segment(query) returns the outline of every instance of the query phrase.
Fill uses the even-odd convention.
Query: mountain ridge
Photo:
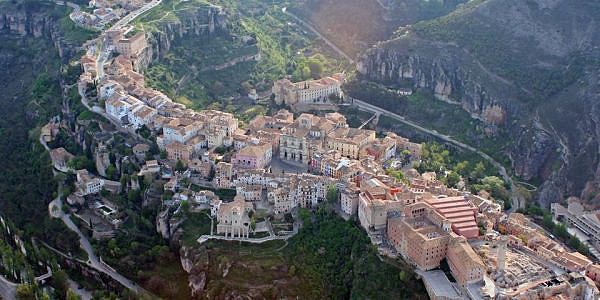
[[[432,90],[437,98],[459,102],[464,109],[497,130],[506,130],[515,142],[504,150],[512,159],[513,173],[525,180],[542,182],[537,199],[544,205],[563,200],[569,196],[579,196],[592,203],[599,199],[595,190],[598,185],[598,158],[592,154],[598,146],[598,126],[591,111],[598,111],[597,85],[592,80],[599,74],[598,65],[600,32],[594,24],[600,23],[600,4],[590,1],[580,1],[576,4],[562,0],[501,1],[495,0],[477,0],[462,5],[446,16],[400,28],[390,40],[378,44],[362,54],[358,63],[358,70],[363,78],[390,85],[404,84],[414,88]],[[570,108],[578,111],[570,122],[553,116],[552,108],[568,100]],[[592,132],[596,139],[586,139]]]

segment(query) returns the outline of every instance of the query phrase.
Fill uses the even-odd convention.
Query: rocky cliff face
[[[491,76],[487,77],[480,76],[487,71],[471,56],[450,43],[432,43],[419,37],[396,39],[371,49],[359,60],[357,68],[360,73],[369,79],[384,83],[392,83],[411,82],[412,87],[430,89],[438,99],[458,103],[466,110],[489,123],[498,123],[503,122],[505,113],[516,114],[521,110],[520,104],[506,100],[517,97],[517,92],[512,83]],[[471,71],[477,69],[477,74]]]
[[[209,261],[208,253],[206,247],[202,246],[193,248],[182,246],[180,250],[180,254],[181,264],[184,270],[189,274],[188,281],[188,285],[190,288],[192,296],[200,296],[204,293],[207,282],[207,275],[206,270],[208,269]]]
[[[156,29],[149,32],[149,41],[150,47],[146,49],[138,63],[140,69],[144,69],[154,60],[164,57],[169,51],[174,40],[184,38],[190,35],[209,38],[213,35],[218,34],[224,34],[228,32],[228,20],[227,16],[219,7],[200,7],[188,10],[177,12],[177,21],[160,22]]]
[[[24,38],[29,37],[39,39],[49,39],[54,45],[63,61],[65,61],[72,57],[77,51],[80,45],[76,45],[66,40],[58,25],[58,20],[61,16],[61,10],[51,3],[39,3],[35,4],[19,4],[15,5],[5,4],[0,5],[0,34],[17,35]]]
[[[504,150],[512,159],[513,173],[526,180],[538,180],[542,183],[537,195],[539,201],[546,205],[569,196],[581,196],[591,201],[597,197],[599,135],[597,122],[599,105],[598,86],[600,31],[600,4],[591,0],[573,2],[565,0],[506,1],[496,0],[484,0],[467,3],[447,16],[402,28],[392,40],[376,45],[361,56],[358,63],[358,70],[364,78],[389,85],[404,85],[431,90],[438,99],[457,103],[475,117],[493,126],[499,126],[509,131],[513,140],[512,146]]]
[[[16,10],[18,11],[11,11],[7,10],[0,13],[0,29],[23,36],[30,35],[37,38],[44,36],[51,32],[54,26],[55,21],[52,17],[39,12],[31,12]]]

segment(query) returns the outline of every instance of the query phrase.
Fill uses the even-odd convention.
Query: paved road
[[[96,59],[96,81],[100,82],[103,78],[105,74],[104,69],[104,65],[113,52],[103,41],[105,37],[105,32],[109,30],[114,30],[121,29],[127,25],[136,18],[163,2],[160,0],[155,0],[130,13],[126,16],[118,21],[110,28],[106,30],[96,39],[100,45],[100,51]],[[138,139],[136,140],[149,142],[148,140],[142,137],[133,130],[123,127],[117,122],[108,116],[104,109],[92,109],[83,89],[78,88],[78,91],[81,98],[81,102],[87,109],[100,115],[114,124],[118,131],[132,135]]]
[[[94,297],[92,297],[92,293],[84,288],[80,287],[77,283],[69,279],[68,282],[69,288],[83,300],[90,300]]]
[[[96,59],[96,82],[100,82],[100,81],[104,76],[104,65],[110,54],[110,53],[105,43],[104,44],[101,38],[97,39],[100,43],[100,51]]]
[[[40,282],[44,282],[48,279],[52,277],[53,273],[51,268],[49,267],[47,267],[47,273],[42,275],[35,278],[35,281],[39,283]]]
[[[45,149],[45,150],[49,152],[51,150],[47,144],[44,140],[42,136],[43,135],[40,135],[39,140],[40,144],[42,144]]]
[[[359,126],[358,129],[362,129],[376,118],[380,115],[377,113],[376,112],[373,116]]]
[[[381,108],[357,99],[349,98],[352,100],[353,104],[364,110],[380,114],[385,115],[405,124],[436,137],[446,142],[453,144],[462,149],[474,152],[492,164],[496,169],[497,167],[499,173],[506,182],[510,183],[512,193],[513,209],[518,208],[520,204],[518,198],[515,194],[517,189],[516,185],[508,174],[504,166],[488,155],[480,150],[479,150],[474,147],[453,139],[447,135],[441,134],[436,131],[428,129],[405,119],[404,117]]]
[[[0,299],[15,299],[16,294],[16,290],[17,284],[14,283],[9,281],[4,277],[0,275]]]
[[[132,21],[141,15],[160,4],[163,0],[155,0],[130,13],[119,20],[112,26],[108,30],[104,30],[102,34],[97,38],[98,44],[100,44],[100,52],[96,60],[96,80],[99,82],[104,76],[104,65],[110,56],[111,55],[111,51],[103,41],[105,37],[105,32],[123,29],[126,26]]]
[[[59,196],[50,203],[48,207],[50,215],[55,218],[60,218],[67,227],[79,236],[81,248],[87,253],[88,259],[87,264],[98,271],[106,274],[127,288],[136,292],[150,294],[135,283],[118,273],[111,267],[106,264],[95,254],[92,246],[88,239],[72,221],[69,214],[64,213],[62,207],[63,203]],[[140,15],[160,4],[163,0],[155,0],[132,12],[112,26],[111,29],[120,29],[136,18]],[[8,281],[0,275],[0,297],[3,299],[14,299],[17,285]],[[99,71],[97,73],[101,76],[96,79],[101,79],[104,75],[103,65],[111,54],[103,43],[96,62]],[[94,111],[88,104],[85,96],[85,92],[79,89],[79,93],[82,98],[81,102],[90,110],[95,112],[110,120],[104,111]],[[56,4],[69,6],[78,11],[80,6],[69,2],[63,1],[55,1]],[[48,152],[50,149],[40,136],[40,142]],[[59,185],[59,195],[62,195],[62,186]],[[97,40],[101,42],[103,38],[102,34]]]
[[[271,165],[272,172],[275,174],[280,174],[284,172],[289,174],[290,173],[299,173],[299,174],[308,172],[308,166],[302,163],[297,162],[293,161],[286,161],[281,159],[278,154],[272,158]]]
[[[62,207],[62,201],[59,196],[49,204],[49,211],[51,216],[55,218],[60,218],[67,227],[78,235],[80,239],[80,246],[88,254],[88,260],[86,263],[91,267],[99,271],[108,275],[112,278],[120,283],[127,288],[138,293],[145,292],[144,290],[132,281],[117,273],[114,269],[103,262],[97,257],[91,244],[87,238],[72,221],[69,214],[64,214]]]
[[[160,4],[163,0],[155,0],[134,11],[130,13],[118,21],[112,26],[108,29],[111,30],[120,29],[125,26],[127,25],[136,18],[142,14],[155,7]]]
[[[318,31],[312,25],[298,17],[294,14],[290,12],[287,8],[283,8],[282,11],[290,16],[307,28],[315,34],[320,38],[329,46],[341,56],[348,60],[351,64],[354,64],[354,60],[352,59],[350,55],[347,54],[339,48],[332,42]]]
[[[513,203],[512,208],[508,211],[511,212],[524,205],[517,193],[517,185],[508,174],[504,166],[485,153],[471,146],[453,139],[446,135],[441,134],[436,131],[430,130],[412,122],[399,115],[357,99],[353,99],[355,104],[365,110],[388,116],[414,128],[434,136],[442,140],[453,144],[463,149],[471,151],[476,153],[489,162],[498,169],[498,171],[505,181],[509,183],[511,187],[510,189],[512,194],[511,199]],[[354,60],[323,35],[311,25],[290,12],[285,7],[281,10],[290,16],[306,27],[322,39],[333,49],[342,56],[347,59],[350,63],[354,64]]]
[[[67,6],[73,9],[74,11],[72,12],[76,12],[80,11],[80,6],[77,4],[71,2],[65,1],[54,1],[54,2],[56,5]]]

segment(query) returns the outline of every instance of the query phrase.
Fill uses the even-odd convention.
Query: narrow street
[[[80,242],[80,246],[86,253],[88,257],[87,264],[91,267],[98,271],[106,274],[121,284],[128,289],[139,293],[150,294],[134,282],[126,278],[101,260],[94,252],[94,248],[88,239],[73,222],[70,215],[64,213],[62,200],[59,196],[49,204],[49,213],[51,217],[61,219],[68,228],[79,236]],[[108,30],[120,29],[128,24],[142,14],[160,4],[163,0],[155,0],[130,13],[115,24]],[[0,296],[7,299],[13,299],[16,286],[14,287],[8,282],[3,277],[0,281]],[[100,71],[98,80],[103,76],[103,66],[110,53],[103,44],[101,53],[98,54],[97,65]],[[91,111],[96,113],[111,121],[103,110],[94,109],[89,106],[85,93],[81,88],[78,88],[82,104]],[[50,149],[40,136],[40,142],[48,152]],[[58,195],[62,195],[62,186],[59,185]],[[103,40],[103,33],[98,39],[98,41]],[[66,2],[67,5],[74,7],[71,3]],[[127,130],[126,133],[133,134]],[[139,138],[134,132],[133,135]],[[77,5],[74,9],[79,9]]]

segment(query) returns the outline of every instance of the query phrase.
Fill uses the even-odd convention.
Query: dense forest
[[[0,235],[0,258],[2,262],[0,273],[12,282],[33,282],[33,277],[46,273],[49,266],[57,273],[51,284],[57,289],[53,298],[64,298],[66,294],[65,272],[59,270],[54,254],[42,245],[47,244],[66,253],[78,254],[80,250],[77,236],[66,228],[61,221],[49,219],[48,213],[48,203],[57,196],[57,185],[53,175],[51,161],[48,153],[39,142],[40,127],[53,117],[59,115],[62,99],[61,80],[65,80],[67,84],[74,83],[78,76],[78,66],[70,75],[64,72],[62,60],[49,33],[41,37],[35,37],[28,32],[37,29],[27,27],[28,33],[22,34],[7,31],[4,27],[0,29],[0,88],[2,92],[0,98],[0,169],[4,172],[0,178],[0,216],[3,220]],[[47,24],[55,24],[57,27],[48,26],[43,29],[60,31],[62,27],[58,23],[65,14],[65,8],[32,1],[0,3],[0,12],[5,16],[12,14],[23,14],[29,18],[46,17]],[[17,297],[28,299],[32,297],[43,298],[49,295],[34,284],[22,284],[17,289]],[[62,54],[69,55],[69,49],[63,48]],[[75,42],[68,39],[63,40],[64,44]]]
[[[5,74],[0,74],[4,78],[14,77],[13,70],[19,67],[30,67],[31,75],[40,74],[30,83],[31,88],[19,89],[2,88],[9,94],[4,93],[4,99],[0,103],[0,110],[2,114],[0,121],[0,154],[2,158],[0,165],[4,175],[0,177],[0,211],[19,228],[24,230],[25,234],[40,234],[44,228],[43,223],[47,214],[47,203],[52,199],[52,195],[55,189],[50,158],[42,146],[37,142],[39,131],[33,130],[51,115],[57,112],[57,102],[60,103],[60,86],[56,74],[46,74],[46,69],[50,70],[56,67],[50,65],[56,53],[52,51],[47,51],[48,57],[40,57],[38,62],[32,60],[30,66],[8,66],[2,69],[12,73],[11,75]],[[23,86],[28,86],[27,82],[28,78],[19,78],[5,84],[11,85],[19,83]],[[17,57],[17,63],[29,58]],[[21,77],[28,76],[22,73]],[[29,47],[34,43],[28,43]]]
[[[307,210],[301,211],[300,216],[304,224],[302,230],[290,240],[289,245],[286,249],[290,263],[305,276],[316,282],[321,282],[323,290],[327,293],[325,297],[331,299],[426,299],[427,295],[423,284],[415,278],[412,269],[398,261],[400,269],[381,261],[376,248],[370,242],[366,234],[352,221],[345,221],[337,216],[330,205],[323,204],[314,216]]]

